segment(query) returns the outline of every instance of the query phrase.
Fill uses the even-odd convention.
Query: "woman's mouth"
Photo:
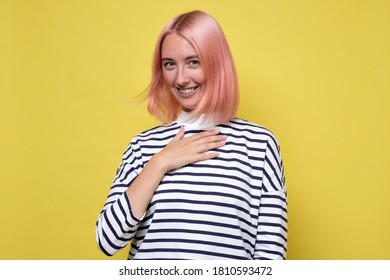
[[[177,88],[177,89],[180,93],[185,95],[190,94],[196,90],[197,88],[198,90],[198,86],[195,87],[183,89]]]

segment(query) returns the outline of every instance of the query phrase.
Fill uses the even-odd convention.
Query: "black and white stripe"
[[[143,218],[139,220],[132,214],[129,200],[125,191],[153,155],[165,147],[177,133],[182,123],[175,122],[168,126],[161,126],[148,130],[133,138],[122,159],[103,209],[98,218],[96,229],[98,247],[107,255],[112,255],[127,245],[132,240],[129,259],[284,259],[286,255],[287,239],[287,201],[283,168],[278,142],[270,131],[253,123],[239,119],[226,124],[216,125],[220,133],[228,136],[226,145],[218,149],[220,155],[213,159],[195,163],[167,173],[164,177],[156,191]],[[186,137],[202,130],[202,126],[185,125],[186,129]]]

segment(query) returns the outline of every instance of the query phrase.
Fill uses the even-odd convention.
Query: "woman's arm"
[[[210,151],[216,148],[222,147],[226,141],[226,137],[219,134],[218,130],[207,131],[196,134],[184,139],[185,132],[183,126],[177,134],[166,147],[152,157],[144,168],[138,168],[139,172],[137,172],[137,157],[131,155],[127,157],[132,163],[122,163],[121,166],[127,165],[127,171],[130,182],[128,185],[118,184],[113,186],[110,191],[105,206],[98,219],[96,232],[98,245],[101,250],[108,255],[112,255],[127,245],[134,235],[154,193],[166,172],[179,168],[188,164],[216,157],[218,153]]]
[[[191,163],[209,159],[216,157],[218,153],[208,151],[221,147],[225,144],[226,136],[218,135],[219,131],[215,130],[202,132],[184,139],[185,130],[182,126],[178,133],[170,143],[161,151],[152,157],[143,170],[127,190],[127,192],[134,215],[139,218],[143,216],[152,197],[155,191],[165,174],[170,170],[176,169]]]
[[[284,169],[279,147],[275,138],[271,137],[268,143],[264,162],[262,191],[259,212],[257,238],[255,249],[254,259],[285,259],[287,248],[287,194],[285,186]]]

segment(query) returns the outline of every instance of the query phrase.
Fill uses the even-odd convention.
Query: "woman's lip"
[[[177,88],[177,91],[181,94],[179,95],[185,96],[189,96],[193,94],[195,92],[196,92],[199,87],[200,86],[196,86],[194,87],[183,89],[181,89]],[[189,93],[183,92],[181,91],[185,91],[188,90],[192,90],[188,92]]]

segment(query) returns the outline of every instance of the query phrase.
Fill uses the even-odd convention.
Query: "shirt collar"
[[[206,119],[206,115],[202,114],[201,116],[197,118],[193,118],[191,114],[187,112],[183,111],[179,114],[179,115],[176,121],[178,124],[183,126],[187,128],[198,129],[202,129],[207,130],[215,128],[216,124],[212,119]]]

